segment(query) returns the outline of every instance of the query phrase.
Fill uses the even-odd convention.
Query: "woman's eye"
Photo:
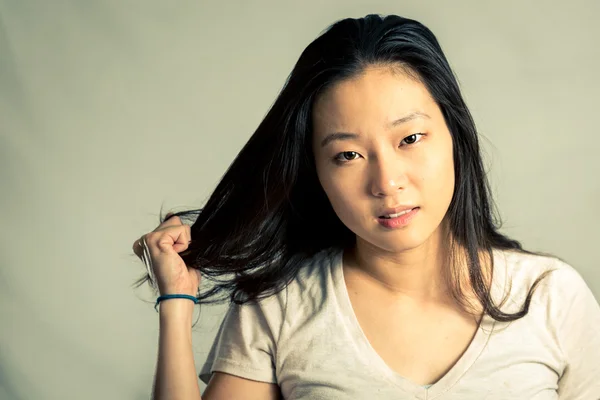
[[[401,141],[401,145],[410,145],[415,143],[418,142],[423,135],[424,134],[418,133],[414,134],[413,134],[406,137]]]
[[[335,158],[336,163],[337,162],[342,163],[356,159],[360,155],[356,152],[352,151],[347,151],[345,152],[339,153]]]

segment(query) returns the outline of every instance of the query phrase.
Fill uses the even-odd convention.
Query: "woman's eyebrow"
[[[359,135],[355,133],[343,132],[335,132],[327,135],[321,142],[321,147],[324,147],[331,143],[335,141],[342,141],[355,140],[359,138]],[[425,113],[416,111],[417,112],[412,112],[407,115],[393,121],[388,125],[391,127],[395,127],[403,124],[415,119],[430,119],[429,115]]]
[[[390,127],[395,127],[415,119],[428,119],[432,118],[427,114],[419,111],[414,111],[416,112],[412,112],[405,116],[395,120],[394,121],[390,123]]]
[[[354,140],[359,138],[359,135],[354,133],[340,132],[336,132],[334,133],[328,134],[321,142],[321,147],[324,147],[331,143],[335,141],[343,141]]]

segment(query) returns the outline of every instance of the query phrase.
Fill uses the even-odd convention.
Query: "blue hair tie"
[[[164,300],[170,299],[174,299],[179,298],[188,299],[194,302],[194,304],[198,304],[199,303],[198,299],[194,296],[183,294],[169,294],[167,295],[163,295],[158,297],[156,301],[155,308],[156,311],[158,312],[157,308],[160,302]]]

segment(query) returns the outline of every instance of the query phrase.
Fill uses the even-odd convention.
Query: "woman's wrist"
[[[188,299],[175,298],[161,301],[159,305],[158,304],[160,319],[163,320],[179,320],[187,322],[187,321],[191,321],[195,305],[192,301]]]

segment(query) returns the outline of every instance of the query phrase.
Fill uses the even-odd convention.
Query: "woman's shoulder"
[[[341,261],[341,257],[342,251],[334,248],[327,248],[305,259],[298,268],[297,274],[287,287],[289,301],[297,303],[302,303],[304,299],[309,299],[313,302],[322,300],[326,301],[329,293],[331,293],[335,277],[335,269]]]
[[[308,298],[315,300],[318,298],[326,297],[327,290],[331,285],[333,277],[333,270],[341,255],[341,250],[333,248],[327,248],[309,256],[306,256],[299,261],[294,274],[290,281],[281,290],[274,294],[267,296],[263,296],[257,303],[263,307],[267,307],[288,308],[297,304],[301,304],[303,299]]]
[[[507,273],[511,276],[512,280],[525,281],[528,283],[537,279],[540,275],[545,274],[550,275],[555,274],[567,279],[576,279],[580,274],[573,266],[556,256],[551,254],[512,250],[501,250],[496,252],[495,262],[499,260],[504,264]]]
[[[327,248],[317,252],[311,256],[305,258],[298,267],[298,271],[294,279],[297,284],[310,285],[317,285],[328,278],[332,269],[339,260],[341,253],[341,249],[331,248]]]
[[[564,302],[576,296],[583,291],[590,291],[589,287],[578,270],[570,264],[556,256],[548,254],[509,250],[495,251],[495,265],[505,278],[505,287],[507,294],[519,304],[524,301],[532,286],[537,283],[532,300],[537,303],[542,302],[546,307],[555,299],[560,298]]]

